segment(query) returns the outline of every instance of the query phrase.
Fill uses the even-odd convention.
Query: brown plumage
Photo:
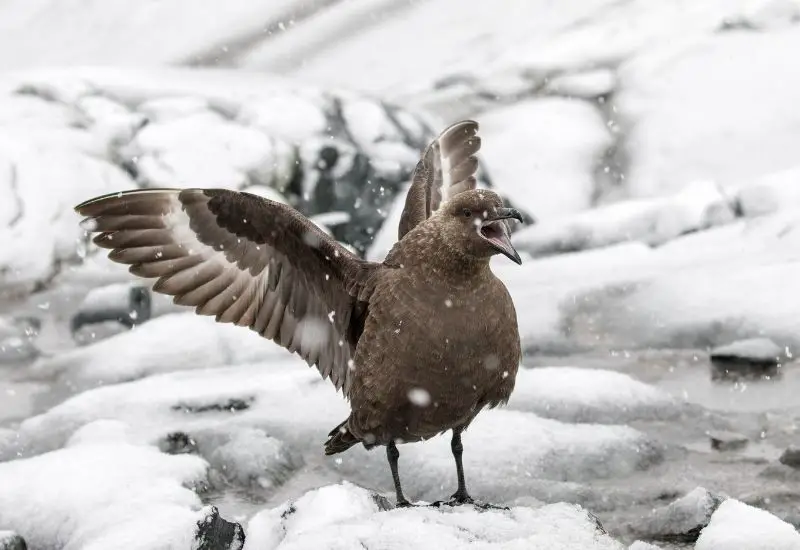
[[[397,471],[397,442],[416,442],[453,429],[452,448],[457,465],[458,489],[452,498],[457,502],[471,501],[465,486],[461,457],[461,433],[482,409],[506,402],[512,391],[521,353],[515,308],[504,285],[489,269],[490,258],[499,252],[520,263],[509,239],[507,218],[522,219],[518,211],[504,207],[495,192],[474,188],[480,142],[475,121],[464,121],[447,128],[425,151],[416,169],[400,225],[399,240],[382,263],[368,262],[356,257],[292,208],[249,194],[219,189],[156,189],[117,193],[92,199],[76,207],[89,231],[98,233],[93,242],[110,250],[110,259],[130,266],[132,274],[157,279],[153,290],[173,296],[176,303],[195,307],[198,313],[249,328],[302,356],[350,400],[352,414],[331,432],[325,446],[326,455],[341,452],[358,443],[386,446],[399,504],[406,506]]]

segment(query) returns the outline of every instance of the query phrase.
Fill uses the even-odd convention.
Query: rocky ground
[[[132,17],[129,4],[110,0],[93,7],[13,0],[0,7],[0,40],[15,44],[0,57],[0,190],[0,548],[379,548],[396,547],[599,549],[789,550],[800,547],[800,453],[797,440],[800,332],[799,317],[800,136],[796,103],[800,80],[793,53],[800,44],[800,5],[794,0],[703,0],[690,3],[600,0],[573,2],[508,1],[506,7],[452,0],[395,3],[384,0],[228,2],[222,20],[175,0],[163,1]],[[525,357],[510,406],[481,415],[464,437],[467,478],[474,496],[511,507],[508,511],[421,508],[394,511],[391,482],[382,453],[356,449],[330,460],[320,454],[324,435],[346,415],[346,403],[300,361],[243,329],[213,324],[155,296],[143,300],[127,274],[88,244],[70,207],[91,196],[135,187],[214,186],[244,189],[295,205],[355,252],[379,261],[394,241],[404,190],[420,150],[442,125],[464,115],[479,120],[483,137],[481,185],[495,187],[532,220],[512,237],[525,260],[521,267],[499,260],[494,267],[516,300]],[[409,497],[425,504],[451,494],[455,479],[447,440],[401,447],[401,468]]]

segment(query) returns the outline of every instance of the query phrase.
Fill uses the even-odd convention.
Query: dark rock
[[[206,518],[198,523],[196,538],[197,546],[194,547],[200,550],[241,550],[244,546],[245,538],[245,534],[241,525],[237,523],[228,521],[221,517],[216,507],[211,506],[210,511]]]
[[[712,449],[719,451],[729,451],[740,450],[746,447],[750,440],[746,436],[734,432],[722,431],[713,431],[708,433]]]
[[[117,322],[128,328],[132,328],[149,320],[152,314],[152,301],[149,287],[143,285],[123,283],[110,285],[89,292],[86,296],[71,320],[71,331],[74,337],[82,327],[89,325],[111,321]]]
[[[0,531],[0,550],[27,550],[27,546],[23,538],[15,533],[10,531]]]
[[[780,463],[773,463],[765,467],[758,475],[764,478],[771,479],[787,483],[800,483],[800,470],[790,466]]]
[[[713,349],[710,355],[713,380],[734,380],[742,378],[755,378],[774,377],[779,375],[782,364],[786,359],[785,351],[769,338],[754,338],[734,342],[730,344]]]
[[[158,444],[160,451],[169,454],[197,454],[197,444],[193,438],[184,432],[173,432],[166,435]]]
[[[700,486],[683,497],[665,506],[654,510],[638,524],[631,526],[631,530],[640,538],[669,542],[695,542],[699,536],[702,529],[708,524],[713,513],[725,499],[725,497],[712,493]]]
[[[800,447],[790,446],[783,452],[779,459],[780,463],[795,469],[800,469]]]
[[[172,411],[180,411],[188,413],[223,412],[237,412],[249,409],[250,405],[254,400],[253,396],[245,399],[233,398],[223,402],[217,402],[197,404],[189,404],[181,403],[171,406]]]

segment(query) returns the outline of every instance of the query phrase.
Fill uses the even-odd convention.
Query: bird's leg
[[[450,500],[447,504],[453,505],[462,504],[470,504],[480,509],[487,510],[508,510],[508,508],[487,503],[476,502],[467,492],[462,462],[463,448],[461,437],[462,430],[457,428],[453,430],[453,434],[451,442],[451,449],[456,463],[456,467],[458,483],[457,491],[452,495]],[[433,503],[437,506],[441,503]]]
[[[412,504],[404,497],[402,490],[398,470],[398,466],[399,452],[393,439],[387,446],[387,457],[389,462],[396,493],[396,507],[408,507]]]
[[[457,491],[451,496],[451,500],[458,504],[467,503],[472,503],[473,500],[467,491],[466,487],[462,461],[463,449],[461,438],[461,428],[454,428],[451,443],[451,449],[455,460],[458,484]]]

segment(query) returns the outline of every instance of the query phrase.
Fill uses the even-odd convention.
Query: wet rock
[[[152,314],[152,302],[149,287],[133,283],[117,283],[92,290],[87,295],[70,321],[73,338],[80,340],[81,329],[86,326],[108,322],[113,322],[128,328],[132,328],[149,320]]]
[[[725,499],[725,497],[712,493],[701,487],[698,487],[683,497],[663,507],[656,509],[638,525],[633,525],[632,530],[638,536],[648,539],[671,542],[692,542],[696,541],[701,531],[708,523],[714,512]]]
[[[712,449],[719,451],[730,451],[739,450],[745,448],[749,442],[749,439],[745,436],[739,433],[717,430],[708,433]]]
[[[181,403],[171,406],[172,410],[192,414],[210,412],[239,412],[249,409],[251,404],[255,399],[251,397],[246,399],[233,398],[217,402],[189,403]]]
[[[738,341],[712,349],[710,356],[712,367],[712,379],[717,380],[759,377],[769,377],[776,376],[779,372],[779,368],[786,358],[785,351],[773,341],[767,338],[752,338]]]
[[[11,531],[0,531],[0,550],[27,550],[27,546],[23,538],[17,534]]]
[[[158,446],[161,451],[168,454],[193,454],[197,452],[197,443],[190,435],[184,432],[173,432],[168,434],[158,442]]]
[[[242,428],[231,431],[204,433],[197,433],[198,447],[200,452],[208,461],[211,467],[209,475],[211,483],[220,486],[226,483],[252,489],[271,490],[281,486],[303,463],[302,457],[288,445],[260,429],[252,428]]]
[[[790,446],[782,453],[779,459],[780,463],[795,469],[800,469],[800,447],[794,446]]]
[[[216,507],[212,506],[208,510],[208,515],[202,520],[197,523],[196,546],[197,550],[240,550],[244,547],[245,539],[245,534],[241,525],[237,523],[228,521],[221,517]]]

